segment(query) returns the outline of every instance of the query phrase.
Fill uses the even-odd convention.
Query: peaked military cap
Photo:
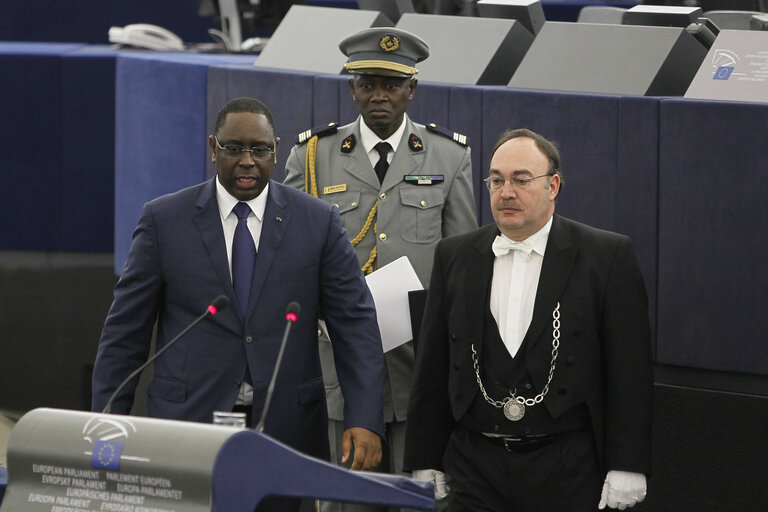
[[[429,56],[429,48],[426,42],[414,34],[400,29],[389,27],[377,27],[362,30],[347,37],[339,45],[339,49],[349,58],[344,68],[352,73],[359,74],[380,75],[404,77],[411,77],[417,73],[416,63],[421,62]]]

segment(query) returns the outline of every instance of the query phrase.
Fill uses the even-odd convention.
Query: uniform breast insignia
[[[413,151],[417,151],[415,152],[421,151],[424,149],[422,140],[415,134],[411,133],[408,140],[409,148]]]
[[[342,141],[340,149],[341,153],[350,153],[354,148],[356,144],[356,139],[354,135],[355,134],[351,134]]]
[[[405,175],[403,178],[406,183],[414,185],[431,185],[439,183],[444,181],[444,175]]]
[[[301,145],[307,142],[311,138],[316,135],[320,138],[324,137],[324,136],[336,133],[338,128],[336,123],[332,122],[326,125],[310,129],[303,132],[298,135],[296,144]]]
[[[323,188],[323,194],[326,195],[346,191],[347,186],[345,185],[347,184],[340,184],[338,185],[328,186]]]
[[[431,123],[426,126],[428,130],[434,133],[439,134],[446,137],[451,139],[459,144],[463,146],[468,146],[468,139],[465,135],[455,132],[446,129],[439,126],[434,123]]]

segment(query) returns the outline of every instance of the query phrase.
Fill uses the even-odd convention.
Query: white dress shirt
[[[511,251],[507,254],[495,258],[494,263],[490,300],[490,310],[497,324],[501,338],[511,356],[515,356],[524,338],[532,319],[535,299],[544,255],[552,222],[552,217],[543,228],[523,241],[531,246],[532,250],[526,259],[525,254],[518,251]],[[501,234],[501,238],[508,238]]]
[[[394,133],[389,138],[382,140],[367,126],[361,117],[359,117],[361,139],[360,142],[367,154],[372,166],[375,166],[379,159],[379,154],[373,147],[380,142],[388,142],[392,148],[388,153],[387,158],[389,164],[392,160],[404,133],[406,125],[407,114],[404,114],[402,123]]]

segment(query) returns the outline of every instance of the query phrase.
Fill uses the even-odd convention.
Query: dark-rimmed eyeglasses
[[[500,176],[489,176],[483,180],[488,190],[494,192],[502,189],[507,182],[511,183],[515,188],[524,189],[529,186],[530,182],[536,179],[547,176],[552,176],[552,173],[547,173],[535,176],[514,176],[510,178],[504,178]]]
[[[214,137],[217,147],[223,154],[227,156],[240,158],[244,153],[250,153],[254,160],[268,160],[275,152],[274,147],[264,145],[260,146],[255,146],[250,148],[246,148],[242,146],[229,144],[222,146],[215,135]]]

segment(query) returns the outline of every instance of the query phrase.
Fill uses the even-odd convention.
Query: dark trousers
[[[451,495],[448,512],[596,512],[604,479],[599,469],[598,458],[592,432],[588,429],[564,436],[544,446],[527,451],[514,452],[494,443],[481,434],[472,433],[459,428],[453,432],[444,457],[444,468],[450,477]]]

